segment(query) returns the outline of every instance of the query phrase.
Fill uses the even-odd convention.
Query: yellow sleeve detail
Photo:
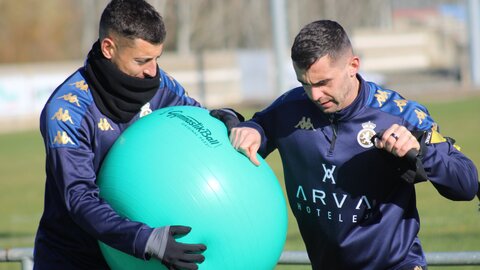
[[[440,134],[436,129],[432,129],[432,133],[430,141],[431,144],[433,144],[445,142],[448,140]],[[461,147],[454,143],[454,141],[450,141],[453,142],[453,146],[459,151],[461,151]]]
[[[434,144],[439,143],[446,142],[446,140],[440,133],[435,130],[432,130],[432,134],[431,136],[430,143]]]

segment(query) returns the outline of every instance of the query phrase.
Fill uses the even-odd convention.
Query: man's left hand
[[[374,142],[376,147],[384,150],[391,153],[396,156],[401,157],[405,156],[409,150],[414,149],[420,152],[420,144],[412,133],[405,127],[397,124],[393,124],[393,125],[384,131],[381,138],[376,138]]]
[[[244,117],[239,113],[232,109],[228,108],[223,108],[221,109],[215,109],[210,111],[210,115],[218,119],[224,123],[227,129],[228,134],[230,134],[232,128],[236,127],[239,123],[244,121]]]

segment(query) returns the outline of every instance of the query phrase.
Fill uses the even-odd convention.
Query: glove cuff
[[[159,227],[154,229],[151,234],[147,241],[146,248],[146,253],[150,255],[158,258],[162,260],[165,254],[166,247],[167,243],[170,226],[166,226],[162,227]]]
[[[244,116],[238,112],[231,108],[220,108],[222,109],[217,109],[219,110],[227,113],[231,115],[236,117],[240,122],[244,122],[245,120]]]

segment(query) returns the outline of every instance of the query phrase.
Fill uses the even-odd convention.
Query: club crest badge
[[[150,108],[150,104],[149,102],[147,103],[141,107],[140,116],[140,118],[150,114],[151,112],[152,114],[152,110]]]
[[[373,129],[377,126],[375,124],[369,121],[367,122],[362,124],[363,129],[360,130],[357,135],[357,140],[360,146],[364,148],[369,148],[373,146],[373,142],[372,144],[371,139],[376,133]]]

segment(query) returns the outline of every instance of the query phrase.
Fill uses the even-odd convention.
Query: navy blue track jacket
[[[109,205],[99,198],[99,190],[96,184],[96,175],[105,156],[112,145],[124,130],[139,118],[159,108],[178,105],[200,106],[198,102],[187,96],[182,86],[160,69],[160,87],[155,95],[129,123],[117,124],[101,113],[95,104],[89,87],[84,75],[84,68],[80,68],[56,89],[49,99],[41,114],[40,127],[46,150],[46,179],[44,212],[41,219],[35,241],[34,260],[36,269],[108,269],[98,246],[98,240],[126,253],[144,259],[146,243],[152,229],[144,224],[127,220],[119,216]]]
[[[400,179],[401,160],[387,152],[374,147],[370,140],[372,135],[396,123],[410,130],[428,131],[430,135],[422,159],[428,178],[441,195],[452,200],[472,200],[478,188],[478,173],[473,163],[455,148],[453,144],[438,133],[438,128],[425,107],[413,101],[407,100],[394,91],[383,89],[374,83],[365,81],[358,75],[361,84],[359,94],[351,105],[336,113],[329,115],[325,114],[309,100],[302,87],[295,88],[286,93],[264,110],[255,114],[251,120],[240,125],[256,128],[263,138],[259,153],[264,157],[277,148],[283,163],[285,182],[290,206],[295,216],[313,268],[319,270],[402,269],[416,265],[427,265],[418,236],[420,224],[417,210],[414,185]]]

